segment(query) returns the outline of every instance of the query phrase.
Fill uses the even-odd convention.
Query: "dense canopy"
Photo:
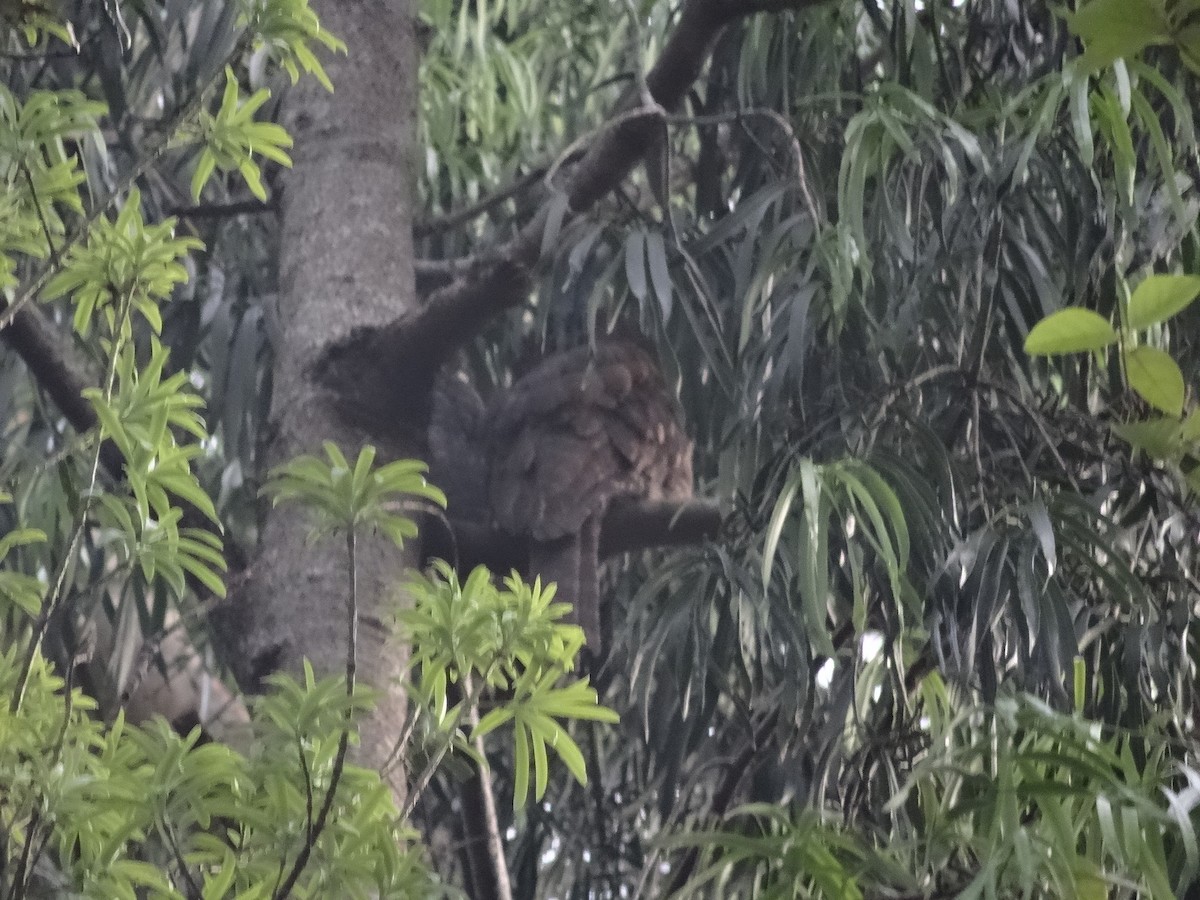
[[[1174,897],[1200,882],[1196,713],[1200,419],[1196,404],[1200,281],[1200,165],[1195,128],[1200,48],[1196,0],[1081,0],[1060,6],[999,0],[424,0],[391,8],[301,0],[87,2],[0,7],[0,407],[5,437],[0,463],[0,682],[8,711],[0,722],[0,896],[135,896],[133,884],[166,896],[331,896],[332,885],[389,896],[460,889],[475,897]],[[693,449],[694,486],[587,509],[605,565],[590,669],[571,668],[582,639],[538,587],[504,579],[538,557],[479,497],[482,443],[443,454],[449,509],[407,458],[425,456],[435,385],[507,397],[546,358],[582,360],[615,336],[653,351],[655,403],[675,406]],[[504,432],[526,457],[553,458],[551,414]],[[177,682],[203,684],[195,704],[144,697],[146,682]],[[356,677],[372,682],[376,712],[351,689]],[[126,726],[160,712],[176,729]],[[238,689],[252,694],[253,737]]]

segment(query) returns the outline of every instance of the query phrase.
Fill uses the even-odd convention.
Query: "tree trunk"
[[[318,380],[314,370],[330,349],[356,328],[380,326],[413,309],[416,302],[412,250],[412,216],[418,60],[411,0],[318,0],[313,4],[324,26],[347,43],[349,53],[323,59],[336,91],[329,95],[312,79],[305,79],[286,96],[284,122],[295,139],[293,168],[282,191],[277,348],[266,462],[272,466],[303,453],[320,453],[323,440],[333,440],[352,458],[365,443],[379,443],[376,430],[351,421],[336,393]],[[303,658],[311,660],[318,674],[342,673],[345,659],[346,557],[342,540],[308,543],[308,523],[294,505],[266,511],[259,552],[232,620],[220,623],[241,683],[252,688],[274,670],[299,673]],[[365,682],[385,691],[374,718],[364,726],[359,762],[378,767],[387,757],[404,722],[404,694],[397,684],[407,653],[386,628],[405,567],[416,560],[417,546],[398,554],[393,544],[369,534],[359,540],[360,673]],[[394,432],[391,446],[380,447],[380,459],[423,455],[419,434]],[[403,784],[392,784],[401,797]]]

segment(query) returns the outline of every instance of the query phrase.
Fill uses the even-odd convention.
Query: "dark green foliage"
[[[341,680],[314,681],[310,671],[306,685],[278,678],[275,692],[259,701],[247,755],[217,743],[198,744],[199,729],[182,738],[161,721],[141,730],[119,719],[107,727],[93,717],[94,703],[75,690],[65,698],[63,682],[37,664],[18,712],[0,711],[0,769],[5,787],[1,809],[7,829],[2,885],[5,896],[73,896],[107,898],[144,896],[271,896],[282,866],[303,842],[306,813],[312,802],[304,787],[322,794],[328,784],[343,713]],[[317,842],[312,860],[297,888],[295,896],[430,897],[436,891],[415,848],[416,836],[400,824],[389,790],[373,771],[347,767],[327,830]],[[0,657],[0,689],[7,698],[15,688],[17,665],[13,653]],[[366,702],[357,697],[354,704],[360,713]]]
[[[698,491],[721,498],[728,512],[720,542],[611,565],[607,614],[613,648],[588,687],[545,683],[544,710],[520,693],[523,679],[561,675],[572,655],[547,592],[431,580],[410,618],[420,669],[410,757],[431,785],[413,802],[429,835],[447,827],[471,708],[447,699],[450,679],[517,690],[514,704],[484,708],[484,726],[517,721],[519,736],[487,751],[496,780],[520,799],[532,785],[541,801],[501,815],[519,896],[1025,896],[1181,896],[1196,883],[1196,438],[1197,305],[1185,302],[1199,270],[1194,1],[1092,0],[1065,18],[1050,4],[847,1],[739,21],[722,36],[686,105],[661,119],[666,146],[615,198],[564,227],[550,214],[538,291],[519,316],[495,324],[469,355],[477,380],[507,383],[543,347],[570,347],[621,322],[653,337],[697,448]],[[101,16],[74,31],[82,57],[6,58],[0,128],[37,122],[31,153],[6,157],[0,217],[0,286],[18,300],[41,297],[57,255],[68,264],[51,288],[77,294],[48,308],[86,328],[107,387],[93,398],[98,419],[132,467],[127,486],[95,481],[95,437],[76,441],[9,359],[0,360],[4,477],[16,500],[5,516],[3,595],[13,636],[44,606],[103,610],[152,634],[163,627],[169,591],[191,602],[183,575],[219,582],[220,557],[208,524],[172,521],[180,499],[217,514],[235,551],[255,540],[256,446],[270,385],[273,219],[192,208],[180,225],[211,248],[200,263],[160,223],[199,186],[205,203],[244,205],[273,179],[245,154],[261,137],[278,163],[287,145],[275,130],[238,131],[238,112],[272,113],[260,90],[309,65],[278,30],[268,74],[237,68],[240,6],[214,2],[127,5],[124,28]],[[0,674],[23,699],[3,811],[14,866],[33,822],[62,836],[30,871],[55,891],[107,843],[135,853],[112,878],[186,881],[172,838],[199,879],[231,871],[224,854],[244,845],[249,879],[292,851],[307,798],[265,770],[272,753],[325,784],[348,708],[338,683],[279,687],[252,754],[188,746],[165,732],[100,727],[64,705],[43,665],[11,652]],[[431,2],[422,88],[426,211],[417,246],[435,264],[500,242],[540,207],[566,212],[557,188],[571,141],[594,134],[609,103],[640,80],[673,26],[676,3]],[[306,879],[421,879],[370,775],[347,769]],[[101,220],[153,157],[156,175],[122,214],[170,258],[124,299],[137,321],[98,288],[88,242],[68,242],[87,216]],[[542,670],[510,632],[516,609],[536,618]],[[129,799],[131,780],[176,761],[160,792]],[[68,773],[96,775],[83,800],[59,807]],[[213,441],[189,435],[196,395],[207,399]],[[464,221],[440,218],[515,182],[519,185]],[[546,778],[555,750],[589,781]],[[607,718],[606,707],[623,713],[620,726],[562,725],[560,717]],[[103,529],[76,527],[82,509]],[[268,4],[282,16],[304,4]]]
[[[593,792],[568,785],[520,822],[514,857],[542,860],[523,896],[616,896],[630,884],[655,897],[697,875],[710,896],[840,896],[835,880],[821,880],[819,841],[866,896],[932,896],[970,889],[1003,895],[1171,895],[1193,879],[1192,798],[1176,809],[1164,797],[1193,780],[1195,517],[1184,475],[1195,463],[1182,429],[1195,405],[1195,306],[1140,331],[1142,373],[1127,376],[1135,392],[1184,419],[1148,422],[1117,357],[1029,358],[1023,344],[1037,322],[1068,305],[1089,310],[1112,333],[1133,291],[1150,273],[1196,275],[1194,77],[1172,47],[1096,67],[1081,58],[1069,23],[1046,4],[866,2],[749,19],[726,32],[687,106],[665,122],[671,192],[664,198],[652,173],[637,173],[620,199],[546,237],[555,254],[528,309],[541,342],[568,346],[623,320],[654,336],[697,446],[698,491],[721,497],[730,509],[721,543],[618,566],[611,583],[614,649],[596,682],[623,717],[621,733],[594,732]],[[1102,763],[1052,768],[1037,783],[1086,784],[1069,806],[1016,806],[1038,848],[970,844],[1011,801],[979,789],[1002,771],[983,751],[999,744],[1031,762],[1075,728],[1089,730]],[[714,827],[740,803],[785,804],[792,812],[767,817],[778,840],[803,850],[739,843],[767,826],[741,815],[690,856],[688,830]],[[904,793],[940,804],[957,789],[929,773],[934,759],[979,776],[967,784],[980,805],[947,827]],[[1113,771],[1152,805],[1117,815],[1131,830],[1101,838]],[[477,368],[504,373],[521,358],[516,325],[490,335]],[[644,47],[671,31],[645,3]],[[1079,862],[1053,872],[1027,863],[1045,853]],[[991,704],[1016,704],[1024,711],[1012,728]],[[482,218],[471,228],[485,240],[505,227]],[[1183,377],[1180,386],[1153,350],[1170,352]],[[643,57],[632,55],[622,77],[636,83]]]

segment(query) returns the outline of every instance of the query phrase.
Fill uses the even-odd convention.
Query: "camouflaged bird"
[[[592,651],[601,650],[598,580],[600,527],[610,502],[620,497],[681,502],[692,495],[692,445],[680,425],[660,371],[650,354],[633,342],[613,340],[560,353],[547,358],[484,406],[466,383],[455,375],[442,375],[435,390],[430,436],[435,482],[441,473],[453,517],[483,513],[479,495],[486,489],[486,511],[495,527],[528,538],[530,546],[529,576],[558,583],[558,599],[571,603]],[[486,463],[477,458],[483,447]]]

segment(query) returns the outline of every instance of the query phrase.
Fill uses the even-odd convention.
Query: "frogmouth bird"
[[[457,374],[443,374],[435,387],[429,434],[434,479],[447,493],[451,517],[484,519],[505,532],[527,538],[531,550],[527,575],[558,583],[558,599],[571,603],[592,651],[601,651],[598,575],[601,523],[611,501],[621,498],[683,502],[692,495],[692,445],[680,424],[660,370],[648,352],[628,340],[608,340],[549,356],[485,406],[471,387]]]

